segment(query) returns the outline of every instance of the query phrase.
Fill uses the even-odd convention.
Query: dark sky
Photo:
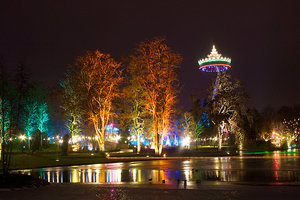
[[[130,54],[137,43],[158,36],[166,36],[168,45],[173,49],[183,55],[184,59],[179,77],[184,87],[180,99],[183,106],[190,107],[189,96],[192,92],[199,93],[207,88],[213,74],[199,72],[197,60],[209,54],[213,43],[222,55],[232,58],[232,75],[240,80],[245,86],[250,98],[249,106],[256,106],[260,110],[269,105],[275,107],[298,104],[300,100],[300,76],[299,60],[299,42],[300,30],[299,7],[296,0],[275,0],[265,1],[261,0],[245,1],[216,1],[161,0],[144,0],[105,0],[86,1],[40,0],[34,1],[28,0],[20,1],[10,0],[0,2],[0,54],[3,58],[6,66],[12,69],[20,62],[25,63],[30,69],[33,79],[40,81],[49,86],[54,86],[63,78],[66,66],[72,62],[75,56],[82,54],[87,50],[99,49],[104,52],[108,53],[121,62],[121,57]]]

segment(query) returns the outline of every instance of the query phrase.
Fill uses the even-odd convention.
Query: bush
[[[270,150],[274,150],[277,148],[271,143],[270,139],[269,141],[261,140],[248,140],[245,145],[245,150],[250,150],[261,151]]]
[[[281,145],[280,149],[285,150],[289,149],[288,148],[287,142],[285,142]]]
[[[43,179],[36,178],[30,175],[18,174],[8,174],[6,175],[0,174],[0,188],[20,188],[25,186],[28,187],[36,186],[37,187],[48,185],[50,184],[45,180],[41,180]]]

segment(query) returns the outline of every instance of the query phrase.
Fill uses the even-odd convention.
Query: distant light
[[[78,145],[72,145],[72,150],[76,152],[77,150],[78,152],[79,146]]]
[[[190,137],[187,136],[187,137],[182,140],[182,146],[190,146]]]
[[[26,139],[25,135],[22,135],[18,137],[22,140],[25,140]]]
[[[115,141],[117,144],[120,139],[121,138],[120,135],[117,135],[115,138]]]

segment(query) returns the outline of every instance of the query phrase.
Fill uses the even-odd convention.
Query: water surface
[[[185,180],[187,185],[192,184],[196,184],[213,183],[211,184],[228,183],[269,184],[298,184],[300,181],[300,154],[291,152],[276,152],[250,155],[248,154],[235,157],[215,157],[196,159],[138,161],[134,162],[129,162],[100,164],[71,166],[42,168],[38,169],[22,170],[22,173],[31,174],[38,176],[52,183],[87,183],[118,184],[184,184]]]

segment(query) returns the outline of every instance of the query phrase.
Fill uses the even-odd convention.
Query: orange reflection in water
[[[280,160],[278,152],[274,152],[273,159],[273,164],[272,168],[274,171],[274,176],[277,182],[278,180],[279,182],[278,170],[279,172],[280,166]]]
[[[160,184],[164,181],[166,183],[170,182],[169,180],[171,177],[170,172],[162,170],[155,170],[143,171],[140,169],[131,169],[127,170],[115,169],[79,169],[75,168],[67,171],[60,170],[52,171],[44,171],[40,172],[41,176],[50,182],[55,183],[62,183],[66,182],[73,183],[116,183],[129,182],[136,183],[147,182],[151,181],[151,183],[156,184]]]

